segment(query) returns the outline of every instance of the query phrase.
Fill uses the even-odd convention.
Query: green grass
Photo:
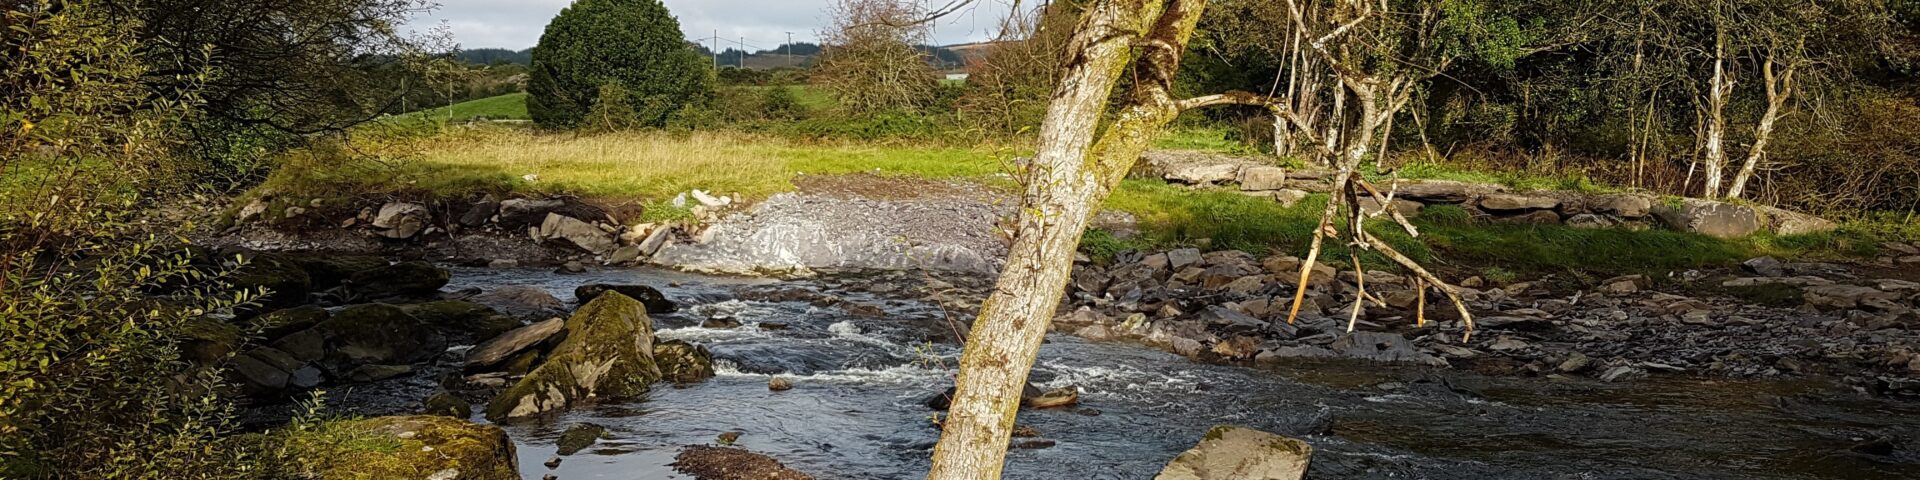
[[[392,117],[387,122],[411,122],[418,121],[444,124],[465,122],[473,120],[530,120],[527,108],[527,93],[521,92],[468,101],[448,106],[413,112]]]
[[[1154,148],[1204,151],[1232,155],[1254,156],[1264,154],[1258,149],[1235,138],[1237,134],[1231,130],[1223,127],[1178,127],[1169,130],[1156,140]]]

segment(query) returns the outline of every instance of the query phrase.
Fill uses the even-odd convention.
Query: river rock
[[[1166,252],[1167,266],[1170,271],[1178,272],[1203,261],[1203,255],[1198,249],[1190,248],[1184,248],[1180,249],[1176,249]]]
[[[428,396],[423,402],[425,409],[425,414],[445,416],[463,420],[472,417],[472,405],[465,400],[445,390],[439,390]]]
[[[512,231],[518,231],[525,228],[538,225],[545,220],[550,212],[565,206],[565,201],[554,199],[508,199],[500,203],[498,224]]]
[[[1893,302],[1899,300],[1899,295],[1870,287],[1852,285],[1836,284],[1809,287],[1805,289],[1804,298],[1808,305],[1831,309],[1848,309],[1881,302]]]
[[[1077,404],[1080,396],[1079,389],[1069,386],[1049,391],[1025,400],[1022,403],[1029,408],[1040,409],[1054,408],[1070,406]]]
[[[264,339],[278,339],[293,333],[308,329],[329,318],[331,314],[324,308],[313,305],[305,305],[297,307],[280,310],[261,315],[249,321],[249,330],[256,332]]]
[[[469,370],[482,369],[497,365],[534,346],[543,343],[563,331],[566,322],[559,318],[553,318],[522,327],[506,332],[470,350],[463,364]]]
[[[346,307],[337,312],[329,319],[314,327],[325,339],[326,351],[323,363],[332,372],[341,375],[361,365],[378,364],[406,364],[425,357],[439,342],[435,334],[429,328],[397,306],[382,304],[366,304]]]
[[[1344,358],[1390,363],[1407,363],[1437,366],[1444,366],[1446,362],[1430,355],[1416,351],[1405,337],[1393,333],[1358,331],[1343,335],[1327,347]]]
[[[352,432],[348,438],[365,439],[352,442],[293,442],[292,457],[313,459],[325,469],[315,473],[315,478],[340,479],[506,480],[521,480],[514,447],[503,429],[490,425],[480,425],[444,416],[405,416],[346,421],[333,427],[342,432]]]
[[[305,303],[313,284],[310,275],[290,258],[274,255],[258,255],[248,255],[244,264],[233,271],[226,279],[234,289],[265,293],[256,299],[257,305],[238,309],[242,315],[291,307]]]
[[[431,214],[425,206],[419,204],[402,202],[392,202],[384,205],[380,208],[371,225],[375,228],[382,230],[380,235],[392,239],[407,239],[412,238],[431,224]]]
[[[584,251],[595,254],[606,254],[617,247],[617,241],[613,234],[589,222],[556,213],[549,213],[538,230],[539,238],[546,241],[563,242],[574,246]]]
[[[1313,449],[1307,442],[1247,428],[1223,425],[1212,428],[1195,447],[1177,456],[1156,476],[1154,480],[1299,480],[1305,475]]]
[[[444,330],[461,333],[476,339],[489,339],[521,326],[521,321],[502,315],[487,306],[471,302],[458,300],[443,300],[427,303],[403,305],[402,310],[429,325]]]
[[[639,301],[646,306],[648,314],[671,313],[677,311],[677,306],[656,289],[647,286],[641,285],[588,284],[576,288],[575,293],[576,301],[586,303],[607,292],[618,292],[626,296]]]
[[[1664,202],[1651,208],[1652,214],[1673,229],[1726,239],[1745,237],[1754,233],[1762,227],[1758,212],[1751,207],[1701,199],[1682,199],[1672,202]]]
[[[654,359],[662,374],[662,380],[679,384],[693,383],[712,378],[715,372],[711,353],[704,347],[680,340],[666,340],[654,345]]]
[[[487,418],[498,421],[554,411],[590,399],[613,399],[630,397],[645,393],[661,374],[653,358],[653,326],[644,306],[638,301],[616,292],[598,296],[577,311],[566,323],[567,336],[539,367],[490,402],[487,409]]]
[[[581,423],[568,427],[556,441],[557,455],[566,456],[571,455],[594,445],[606,432],[606,428],[597,424],[587,423]]]
[[[513,285],[490,289],[468,299],[476,303],[487,306],[505,315],[527,321],[531,321],[567,315],[567,305],[561,300],[545,290],[531,286]]]
[[[675,471],[690,475],[696,480],[722,480],[743,479],[766,480],[813,480],[811,476],[789,468],[770,457],[739,448],[696,445],[686,447],[676,457],[672,465]]]
[[[319,290],[338,286],[346,282],[355,274],[388,266],[389,262],[384,258],[376,256],[356,255],[315,254],[290,256],[291,260],[307,273],[311,280],[312,288]]]
[[[459,224],[468,227],[480,227],[486,225],[500,210],[500,203],[492,194],[486,194],[467,205],[457,218]]]
[[[180,354],[185,359],[200,365],[212,365],[217,364],[236,352],[242,342],[242,332],[240,327],[217,319],[202,317],[197,317],[182,322],[178,328]]]
[[[1785,269],[1781,261],[1769,256],[1764,256],[1747,260],[1741,263],[1743,269],[1751,273],[1765,277],[1781,277],[1786,275]]]
[[[385,298],[403,296],[423,296],[435,293],[450,281],[450,272],[423,261],[408,261],[356,273],[351,276],[349,281],[351,288],[354,292],[367,298]]]

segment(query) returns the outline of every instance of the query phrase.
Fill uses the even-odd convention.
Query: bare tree
[[[928,24],[914,21],[927,15],[920,2],[908,0],[836,0],[829,9],[832,25],[822,35],[824,50],[812,78],[839,99],[841,105],[855,112],[918,109],[932,99],[939,80],[938,73],[928,61],[927,55],[915,47],[931,40]]]
[[[930,479],[946,480],[999,478],[1024,383],[1070,277],[1072,258],[1091,216],[1158,134],[1183,110],[1229,104],[1264,106],[1299,126],[1309,115],[1288,111],[1284,101],[1241,91],[1183,99],[1172,97],[1174,74],[1207,0],[1097,0],[1090,3],[1064,54],[1063,70],[1039,132],[1038,148],[1024,175],[1025,189],[1005,270],[983,306],[962,354],[955,397],[934,455]],[[1339,152],[1337,188],[1315,236],[1315,253],[1324,239],[1339,235],[1356,247],[1375,249],[1453,298],[1470,329],[1471,319],[1452,288],[1363,230],[1367,214],[1354,207],[1362,193],[1390,206],[1392,190],[1381,191],[1356,173],[1357,166],[1367,155],[1380,125],[1407,102],[1416,75],[1397,68],[1401,51],[1385,55],[1355,54],[1353,50],[1382,48],[1366,42],[1393,36],[1406,25],[1369,0],[1334,0],[1316,8],[1331,9],[1324,22],[1311,25],[1303,8],[1290,4],[1295,25],[1310,34],[1312,51],[1336,72],[1347,93],[1336,95],[1336,105],[1353,105],[1360,119],[1351,133],[1330,129],[1340,139],[1316,142],[1329,152]],[[1117,82],[1130,65],[1132,83],[1120,102],[1110,103]],[[1345,205],[1347,229],[1336,231],[1336,220]],[[1393,214],[1403,228],[1418,234],[1405,219]],[[1430,19],[1434,10],[1424,9],[1416,16]],[[1353,114],[1336,108],[1335,119]]]

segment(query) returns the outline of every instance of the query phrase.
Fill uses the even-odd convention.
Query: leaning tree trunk
[[[1095,150],[1093,141],[1115,85],[1138,43],[1145,49],[1168,48],[1175,62],[1205,4],[1204,0],[1107,0],[1092,4],[1068,47],[1062,79],[1054,92],[1041,130],[1037,152],[1028,168],[1024,201],[1004,272],[982,307],[961,358],[955,396],[935,451],[929,479],[964,480],[998,478],[1004,465],[1005,450],[1019,405],[1020,393],[1070,276],[1072,260],[1094,209],[1124,174],[1163,122],[1153,125],[1159,116],[1127,116],[1115,122],[1104,135],[1107,139]],[[1153,40],[1171,42],[1152,46]]]
[[[1705,154],[1702,162],[1704,169],[1704,192],[1703,197],[1712,198],[1720,196],[1726,162],[1725,138],[1726,132],[1725,107],[1733,86],[1733,81],[1726,67],[1727,60],[1724,27],[1718,27],[1721,32],[1717,34],[1715,58],[1708,94],[1708,109],[1703,120],[1705,124],[1704,141]]]
[[[1755,173],[1765,154],[1778,120],[1782,115],[1786,105],[1792,94],[1796,66],[1790,63],[1781,74],[1776,75],[1774,61],[1769,57],[1763,67],[1763,78],[1768,96],[1767,107],[1755,130],[1754,142],[1741,169],[1736,175],[1726,194],[1730,198],[1739,198],[1743,196],[1747,184]]]

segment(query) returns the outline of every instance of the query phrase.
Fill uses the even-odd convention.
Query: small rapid
[[[1022,411],[1017,422],[1035,428],[1053,447],[1011,451],[1006,479],[1146,479],[1216,424],[1231,423],[1301,438],[1315,445],[1311,478],[1691,479],[1696,478],[1920,478],[1920,459],[1909,452],[1866,452],[1857,447],[1880,438],[1920,439],[1920,405],[1866,397],[1825,382],[1752,382],[1661,377],[1628,383],[1479,376],[1446,370],[1349,364],[1304,365],[1262,369],[1201,363],[1136,345],[1091,342],[1055,334],[1043,347],[1030,380],[1041,388],[1078,387],[1083,393],[1077,408]],[[923,476],[938,432],[925,398],[949,387],[958,353],[946,311],[922,301],[837,289],[829,282],[710,277],[650,269],[608,270],[571,275],[519,270],[456,269],[452,289],[528,284],[569,299],[574,286],[590,283],[646,284],[682,305],[679,312],[655,316],[657,336],[705,345],[716,357],[716,378],[685,386],[658,385],[645,398],[580,408],[553,418],[504,425],[517,444],[523,475],[532,480],[551,473],[565,480],[683,478],[668,466],[682,446],[714,443],[721,432],[742,431],[738,444],[821,478],[898,479]],[[742,292],[768,288],[807,289],[878,307],[885,315],[859,315],[802,301],[753,300]],[[607,440],[546,469],[560,432],[580,421],[608,427]],[[766,383],[775,376],[793,381],[793,390],[770,392]],[[733,328],[702,327],[712,317],[738,321]]]

